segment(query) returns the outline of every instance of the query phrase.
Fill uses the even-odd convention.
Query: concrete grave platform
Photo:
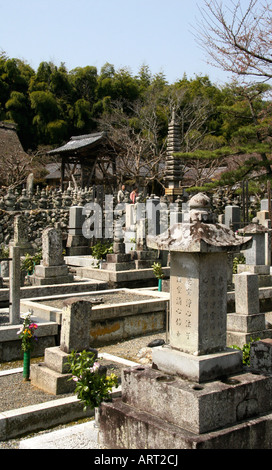
[[[97,280],[86,279],[82,278],[74,279],[74,282],[70,283],[56,284],[51,285],[31,286],[25,286],[20,288],[20,299],[26,299],[35,298],[47,296],[67,294],[78,293],[89,291],[105,290],[108,287],[106,282]],[[0,288],[0,305],[3,305],[3,308],[9,301],[9,288]]]
[[[241,373],[224,379],[206,383],[202,385],[143,366],[138,366],[123,371],[122,386],[122,397],[115,400],[111,403],[103,404],[99,418],[100,428],[99,441],[102,448],[115,448],[118,441],[118,448],[135,449],[178,449],[211,448],[239,449],[254,448],[271,448],[272,441],[271,432],[266,435],[260,434],[260,429],[272,428],[271,401],[271,393],[267,394],[272,389],[272,376],[257,375],[250,373]]]
[[[10,361],[20,359],[22,358],[21,341],[18,337],[18,332],[22,324],[16,325],[6,325],[0,326],[0,362]],[[38,324],[38,328],[35,333],[38,338],[38,341],[32,354],[32,357],[36,357],[43,356],[45,348],[56,346],[58,342],[59,328],[57,323],[53,321],[42,320],[36,316],[32,316],[32,321]]]
[[[95,299],[95,297],[102,298],[114,294],[123,293],[125,298],[126,292],[130,297],[130,301],[124,301],[117,303],[106,304],[101,303],[97,305],[93,304],[92,309],[92,320],[90,332],[91,343],[93,347],[101,346],[112,342],[147,333],[159,331],[164,329],[166,324],[166,312],[168,307],[169,297],[168,293],[161,292],[145,289],[141,290],[135,289],[109,289],[104,291],[90,292],[86,292],[75,295],[54,296],[21,301],[20,309],[23,313],[31,309],[38,318],[54,321],[60,325],[62,316],[62,307],[54,307],[54,301],[64,301],[71,297],[75,298],[79,297],[83,299],[89,297]],[[137,296],[137,300],[132,299],[135,294]]]
[[[76,269],[77,276],[91,279],[103,281],[108,283],[110,287],[114,287],[119,288],[127,286],[129,287],[133,286],[134,287],[153,286],[157,285],[157,280],[154,276],[153,268],[135,269],[123,270],[115,271],[111,269],[98,269],[90,267],[81,267]],[[163,271],[166,277],[169,277],[170,268],[164,266]]]

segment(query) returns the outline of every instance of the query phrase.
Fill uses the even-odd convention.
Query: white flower
[[[33,315],[33,310],[31,310],[27,312],[20,315],[21,318],[25,319],[30,318],[31,315]]]
[[[99,362],[94,362],[93,367],[90,368],[91,373],[92,372],[96,372],[99,368],[100,366]]]

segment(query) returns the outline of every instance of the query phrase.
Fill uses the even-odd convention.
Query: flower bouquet
[[[106,375],[105,368],[97,361],[95,361],[95,357],[93,353],[85,350],[78,353],[73,350],[68,356],[67,361],[70,366],[70,372],[73,374],[70,380],[74,380],[76,384],[75,392],[79,400],[84,403],[85,412],[88,406],[92,409],[99,407],[102,401],[110,401],[110,393],[113,387],[117,387],[118,379],[116,375],[112,373],[108,376]]]
[[[37,341],[37,337],[35,334],[35,332],[38,327],[36,323],[31,322],[30,318],[32,314],[31,310],[25,314],[21,315],[24,320],[23,324],[20,329],[17,333],[19,337],[22,341],[21,347],[23,352],[23,376],[24,380],[29,380],[30,370],[30,354],[33,349],[35,344]]]

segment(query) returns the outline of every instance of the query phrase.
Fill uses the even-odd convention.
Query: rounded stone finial
[[[190,209],[202,208],[205,209],[210,208],[211,204],[210,203],[210,198],[206,195],[203,193],[198,193],[189,200],[189,205]]]
[[[210,198],[206,195],[202,193],[198,193],[190,199],[189,204],[190,222],[194,223],[198,221],[202,222],[207,223],[212,221],[212,217],[211,208]]]

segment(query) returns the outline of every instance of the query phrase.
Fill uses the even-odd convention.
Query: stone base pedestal
[[[42,285],[63,284],[73,282],[74,278],[72,274],[69,273],[68,266],[64,264],[59,266],[47,266],[39,265],[35,266],[34,275],[30,276],[30,280],[32,285]]]
[[[272,284],[272,277],[270,274],[270,265],[260,265],[238,264],[237,267],[237,273],[240,274],[247,272],[253,274],[258,274],[258,283],[259,287],[264,287],[271,286]]]
[[[122,398],[116,400],[111,403],[103,403],[100,410],[99,429],[99,442],[101,447],[107,449],[194,449],[198,448],[213,449],[246,449],[271,448],[272,442],[272,397],[271,393],[272,381],[272,376],[255,375],[250,373],[244,373],[232,376],[225,380],[206,383],[202,385],[146,367],[137,367],[123,371],[122,384]]]
[[[89,241],[88,239],[81,235],[77,235],[69,234],[68,232],[68,236],[66,244],[66,250],[67,256],[75,256],[86,255],[90,254]]]
[[[172,348],[167,345],[153,349],[153,367],[169,374],[177,375],[199,383],[214,380],[218,378],[241,372],[242,368],[242,356],[240,351],[229,349],[225,351],[208,355],[194,356]]]
[[[72,375],[68,373],[67,354],[62,351],[59,347],[55,347],[51,348],[46,348],[44,356],[44,362],[31,365],[31,370],[30,377],[32,385],[33,385],[51,394],[56,395],[73,392],[75,388],[75,382],[69,380]]]
[[[227,344],[230,346],[235,345],[241,348],[252,340],[267,338],[272,338],[272,329],[266,329],[265,324],[265,314],[261,313],[253,315],[246,315],[235,313],[228,313],[227,316]]]
[[[152,267],[155,262],[162,262],[157,256],[157,252],[149,250],[135,250],[130,253],[107,254],[106,263],[103,264],[103,269],[111,271],[126,271],[132,270],[147,269]]]
[[[44,358],[44,362],[31,365],[30,378],[31,384],[48,393],[55,395],[64,394],[73,392],[76,384],[73,380],[68,380],[73,376],[69,372],[69,366],[67,362],[67,358],[68,354],[61,350],[59,346],[45,349]],[[91,350],[97,357],[97,351],[92,349]]]

